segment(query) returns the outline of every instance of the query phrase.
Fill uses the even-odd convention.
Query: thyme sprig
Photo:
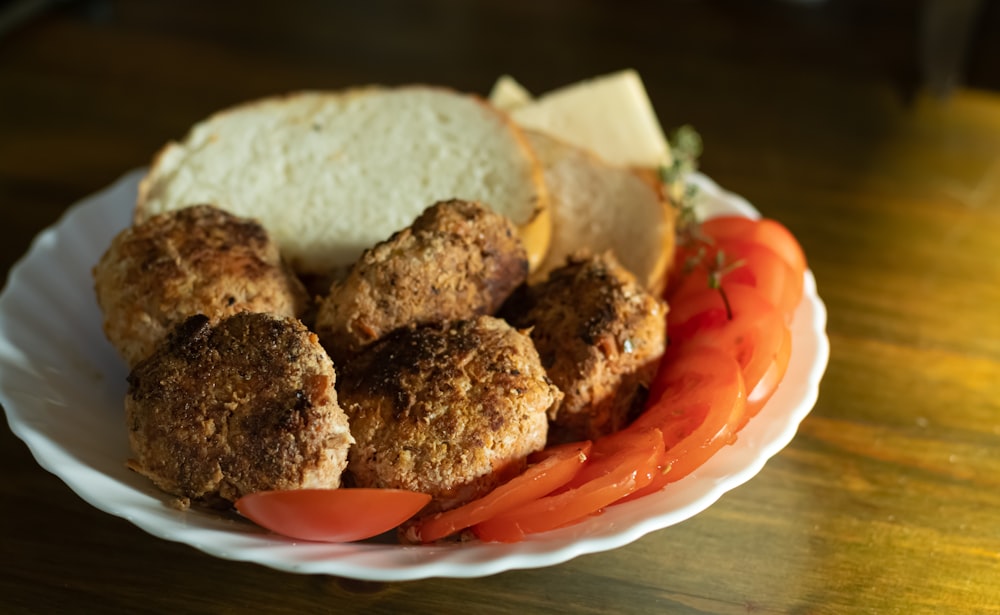
[[[722,285],[722,280],[725,275],[743,266],[746,262],[742,259],[738,259],[731,262],[726,262],[726,254],[721,249],[716,252],[713,264],[708,269],[708,287],[719,292],[723,302],[728,320],[733,320],[733,315],[731,305],[726,292]]]
[[[696,245],[702,240],[707,239],[699,233],[699,221],[696,208],[700,194],[697,186],[689,182],[689,178],[698,168],[698,162],[703,150],[702,140],[698,132],[689,125],[683,125],[675,129],[668,140],[672,156],[670,164],[661,165],[659,169],[659,177],[665,189],[665,197],[677,210],[677,232],[680,245]]]
[[[683,264],[684,272],[689,273],[703,264],[707,272],[708,287],[719,292],[723,301],[728,319],[732,320],[733,316],[731,306],[722,283],[724,276],[745,264],[742,258],[728,263],[723,250],[714,251],[713,263],[705,263],[715,243],[713,239],[702,232],[697,207],[701,195],[697,185],[689,182],[690,175],[697,171],[699,159],[703,151],[703,142],[698,132],[689,125],[682,125],[673,131],[669,141],[672,157],[670,164],[660,165],[659,176],[664,188],[666,198],[677,210],[676,232],[678,245],[684,247],[690,254]]]

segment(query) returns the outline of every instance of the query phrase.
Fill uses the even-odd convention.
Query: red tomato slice
[[[669,270],[665,296],[670,298],[676,290],[708,255],[710,246],[706,244],[695,244],[691,245],[676,245],[672,263]]]
[[[685,275],[679,278],[669,297],[672,302],[686,295],[693,294],[709,288],[709,278],[712,268],[722,267],[721,287],[727,289],[734,284],[744,284],[755,288],[790,321],[801,299],[803,291],[803,275],[795,271],[788,263],[770,248],[758,242],[739,239],[721,239],[710,248],[706,248],[703,259]],[[720,253],[722,262],[718,262]]]
[[[780,350],[786,325],[783,316],[753,287],[737,284],[725,289],[725,298],[718,290],[706,290],[680,298],[673,302],[668,317],[668,340],[671,347],[700,346],[721,349],[736,359],[742,369],[746,390],[752,391],[765,375]]]
[[[418,512],[432,500],[430,495],[411,491],[388,489],[342,488],[262,491],[244,496],[234,504],[239,512],[259,525],[281,535],[301,540],[327,542],[348,542],[372,537],[395,528]]]
[[[659,393],[647,409],[628,429],[642,429],[655,424],[662,431],[665,441],[665,451],[661,471],[649,485],[626,497],[625,502],[659,490],[666,484],[681,479],[703,464],[720,449],[734,440],[737,431],[745,420],[746,396],[741,369],[735,359],[720,350],[707,347],[695,347],[669,354],[651,386],[651,394]]]
[[[655,475],[663,454],[662,435],[653,430],[649,435],[650,449],[626,447],[610,456],[607,465],[608,471],[579,486],[560,493],[543,497],[516,509],[489,519],[473,527],[473,531],[481,540],[491,542],[517,542],[527,535],[557,528],[579,521],[649,483]]]
[[[663,439],[664,435],[656,424],[644,428],[626,429],[607,435],[596,440],[593,445],[591,457],[578,474],[567,483],[566,489],[575,488],[601,477],[615,469],[623,456],[629,454],[633,451],[647,452],[651,449],[662,448],[662,444],[656,442],[656,438]]]
[[[783,332],[781,344],[768,370],[754,388],[747,396],[746,412],[741,427],[751,418],[759,412],[771,397],[784,377],[788,367],[792,346],[792,338],[790,330],[786,325]]]
[[[664,358],[663,364],[650,385],[650,403],[647,408],[626,430],[632,430],[656,427],[663,433],[667,449],[671,450],[694,431],[704,424],[706,412],[711,412],[713,420],[719,420],[743,409],[746,395],[741,368],[734,358],[722,350],[701,346],[693,346],[685,349],[671,349]],[[719,423],[720,428],[727,423]]]
[[[794,235],[782,224],[772,219],[761,219],[757,220],[735,215],[713,217],[700,223],[700,229],[703,234],[717,241],[728,239],[736,239],[754,241],[770,248],[787,262],[798,276],[804,274],[807,264],[803,250]]]
[[[532,453],[528,457],[528,462],[529,466],[537,464],[553,456],[561,456],[566,454],[571,451],[575,451],[579,450],[585,457],[590,458],[592,449],[593,442],[589,440],[578,441],[548,446]]]
[[[587,459],[591,446],[590,440],[545,449],[543,458],[526,469],[523,473],[500,486],[481,498],[454,509],[439,513],[421,520],[407,534],[415,542],[433,542],[542,497],[563,486],[579,472],[581,467]]]

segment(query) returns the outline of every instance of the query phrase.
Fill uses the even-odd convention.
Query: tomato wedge
[[[785,226],[773,219],[753,219],[735,215],[728,215],[707,219],[700,223],[700,232],[716,242],[727,239],[736,239],[755,242],[765,245],[783,258],[800,277],[806,271],[807,262],[800,244],[794,236]]]
[[[734,285],[724,290],[725,297],[719,291],[709,289],[678,299],[672,303],[668,323],[668,337],[671,347],[695,346],[710,347],[722,350],[734,357],[742,368],[746,390],[752,391],[763,378],[780,351],[786,326],[783,316],[754,288],[744,285]]]
[[[431,495],[404,490],[357,488],[309,489],[263,491],[247,495],[236,501],[235,506],[241,514],[263,527],[281,535],[301,540],[327,542],[348,542],[370,538],[395,528],[418,512],[431,501]]]
[[[530,466],[521,474],[493,490],[485,496],[454,509],[439,513],[421,520],[406,534],[415,542],[433,542],[542,497],[563,486],[576,475],[588,457],[591,446],[590,440],[556,446],[545,449],[541,460]]]
[[[609,456],[606,465],[607,471],[583,484],[559,493],[543,497],[518,508],[475,525],[472,529],[481,540],[489,542],[517,542],[527,535],[559,528],[576,522],[596,512],[649,483],[656,474],[663,454],[662,434],[655,430],[649,430],[648,439],[649,447],[625,447]]]

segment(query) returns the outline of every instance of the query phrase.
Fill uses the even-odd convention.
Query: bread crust
[[[532,275],[533,282],[543,280],[548,273],[564,264],[569,256],[582,249],[597,253],[611,250],[622,265],[634,274],[647,289],[654,293],[661,293],[665,287],[669,268],[674,252],[676,209],[664,198],[661,185],[655,174],[647,170],[625,168],[606,163],[593,153],[546,134],[527,130],[527,135],[544,169],[545,178],[550,194],[550,214],[552,218],[552,235],[546,257]]]

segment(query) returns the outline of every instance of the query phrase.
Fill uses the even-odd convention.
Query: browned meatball
[[[554,440],[593,438],[616,431],[627,424],[645,401],[645,393],[665,349],[667,304],[649,293],[609,253],[597,256],[574,255],[564,266],[552,271],[545,282],[521,289],[501,312],[515,327],[528,329],[550,378],[564,392],[565,397],[555,413],[552,434]]]
[[[444,510],[478,497],[523,467],[528,454],[544,447],[547,436],[547,412],[562,396],[547,378],[529,338],[498,318],[480,316],[472,319],[399,328],[363,351],[341,373],[339,388],[341,402],[349,417],[356,444],[351,448],[348,472],[357,486],[406,489],[429,493],[435,498],[426,511]]]
[[[400,326],[494,313],[513,290],[525,280],[528,272],[527,255],[514,226],[508,219],[475,202],[452,200],[437,203],[426,210],[412,225],[363,253],[344,279],[334,283],[319,308],[316,329],[335,362],[339,364],[371,342]]]
[[[128,433],[134,457],[128,465],[152,480],[160,489],[183,498],[225,505],[246,494],[267,489],[338,488],[351,441],[347,418],[337,402],[334,367],[317,340],[298,320],[246,312],[224,318],[213,326],[206,316],[197,315],[178,326],[154,353],[131,370],[125,404]]]
[[[204,314],[214,319],[244,311],[268,312],[283,316],[300,316],[306,307],[307,297],[302,285],[283,264],[276,245],[258,222],[236,217],[212,206],[200,205],[155,216],[136,226],[125,229],[116,237],[93,271],[97,298],[104,315],[103,327],[108,339],[118,350],[130,367],[149,354],[174,326],[193,314]]]

